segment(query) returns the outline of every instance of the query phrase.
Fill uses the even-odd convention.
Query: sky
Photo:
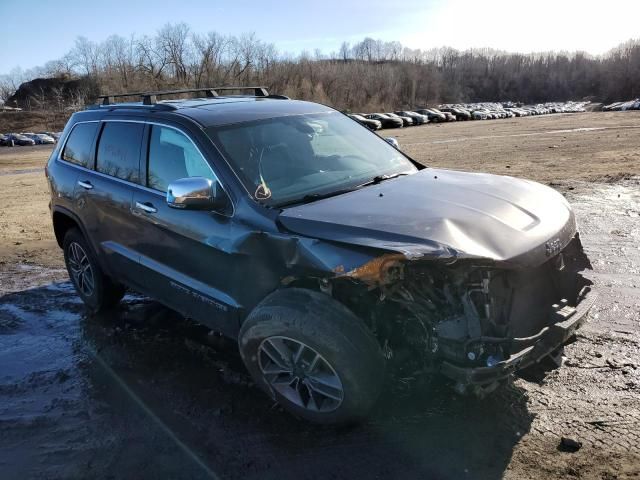
[[[338,50],[343,40],[354,43],[367,36],[387,41],[396,40],[408,47],[426,49],[443,46],[461,49],[486,47],[524,53],[555,50],[578,51],[600,54],[631,38],[639,38],[640,0],[366,0],[279,1],[219,0],[110,0],[103,2],[83,0],[29,0],[27,8],[23,0],[0,0],[0,12],[21,12],[19,16],[4,16],[0,29],[0,75],[17,67],[28,69],[61,57],[73,47],[76,37],[84,36],[98,43],[114,33],[123,36],[153,34],[166,23],[186,22],[198,34],[213,31],[225,34],[255,33],[257,38],[276,45],[279,51],[296,54],[304,50],[313,53],[317,47],[326,53]]]

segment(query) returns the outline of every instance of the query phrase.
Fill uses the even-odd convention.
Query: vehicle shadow
[[[515,446],[530,427],[532,418],[523,391],[511,384],[482,400],[458,396],[436,379],[404,388],[397,386],[386,391],[370,421],[360,426],[340,428],[305,424],[284,412],[252,383],[234,346],[153,301],[129,295],[114,312],[88,317],[67,282],[35,288],[0,297],[0,347],[11,349],[11,342],[20,343],[19,332],[30,335],[38,331],[46,332],[11,361],[28,365],[11,383],[28,385],[30,356],[36,350],[59,345],[50,355],[71,358],[64,370],[68,380],[49,383],[45,394],[57,399],[70,384],[77,392],[62,416],[49,416],[35,428],[25,428],[13,417],[0,419],[17,436],[14,443],[9,442],[0,463],[10,454],[41,461],[16,467],[15,472],[47,476],[82,477],[199,478],[502,478]],[[13,389],[11,399],[32,402],[43,394],[40,388]],[[49,452],[45,459],[40,457],[45,440]],[[8,335],[2,335],[4,325],[12,325]],[[0,399],[5,396],[6,389],[0,389]],[[60,336],[65,342],[52,341]]]

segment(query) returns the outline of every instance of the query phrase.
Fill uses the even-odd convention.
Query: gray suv
[[[556,352],[581,323],[595,299],[588,280],[579,273],[590,265],[582,250],[574,215],[567,201],[555,190],[533,182],[509,177],[426,168],[351,118],[326,106],[270,95],[263,87],[252,87],[252,95],[233,95],[221,88],[177,92],[202,94],[202,98],[158,101],[163,92],[137,94],[143,101],[115,103],[115,96],[102,97],[102,102],[72,116],[47,164],[53,225],[72,283],[91,312],[113,308],[128,288],[154,298],[173,309],[237,341],[245,365],[257,384],[295,416],[319,423],[343,423],[364,419],[385,387],[400,377],[440,374],[459,392],[488,393],[515,371]]]

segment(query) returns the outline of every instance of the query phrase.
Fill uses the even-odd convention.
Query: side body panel
[[[154,192],[138,190],[133,195],[133,206],[138,232],[133,248],[139,255],[141,275],[144,280],[143,291],[157,298],[187,316],[194,318],[223,333],[234,336],[238,329],[237,311],[241,307],[229,293],[232,283],[233,258],[220,248],[228,238],[232,220],[212,212],[200,211],[178,210],[168,206],[164,196]],[[136,207],[140,204],[156,209],[151,213]]]

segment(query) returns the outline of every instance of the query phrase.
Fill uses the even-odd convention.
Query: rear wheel
[[[85,238],[78,229],[72,228],[65,234],[63,245],[65,264],[71,280],[78,294],[91,312],[96,313],[109,309],[116,305],[124,295],[125,291],[124,287],[114,282],[104,274]]]
[[[344,306],[327,295],[309,290],[293,288],[273,293],[257,306],[244,323],[239,336],[239,347],[244,362],[255,381],[288,411],[309,421],[327,424],[351,423],[365,418],[377,401],[383,385],[385,364],[379,345],[364,323]]]

